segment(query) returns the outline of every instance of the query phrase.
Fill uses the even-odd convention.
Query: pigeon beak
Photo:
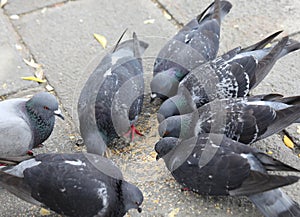
[[[60,109],[58,109],[54,111],[54,114],[59,117],[63,120],[64,120],[64,116],[62,114]]]
[[[151,100],[150,98],[150,103],[154,103],[153,102],[157,96],[157,94],[153,93],[155,94],[151,94],[150,96]]]
[[[142,212],[142,208],[138,207],[137,210],[140,214]]]
[[[160,157],[157,153],[156,157],[156,161],[157,161],[161,158]]]

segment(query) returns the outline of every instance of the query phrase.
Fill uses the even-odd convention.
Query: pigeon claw
[[[190,191],[190,189],[186,187],[184,187],[180,189],[182,190],[180,191]]]
[[[134,125],[131,125],[130,130],[126,133],[124,135],[125,137],[129,137],[130,136],[132,142],[134,139],[135,134],[136,134],[140,136],[144,136],[141,132],[136,129]]]

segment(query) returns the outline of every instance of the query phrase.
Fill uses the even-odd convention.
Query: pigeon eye
[[[42,107],[46,110],[49,110],[49,107],[46,106]]]
[[[165,131],[164,136],[167,136],[170,132],[169,131]]]

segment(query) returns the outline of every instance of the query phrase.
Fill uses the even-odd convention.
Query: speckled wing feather
[[[141,56],[148,46],[148,44],[137,39],[135,32],[132,39],[117,44],[113,50],[103,57],[101,61],[93,70],[93,72],[82,90],[78,103],[78,109],[81,133],[86,144],[88,151],[92,153],[103,154],[108,144],[115,138],[123,134],[129,130],[130,126],[136,119],[142,108],[144,93],[144,87],[143,72]]]
[[[33,204],[46,207],[60,214],[68,216],[97,216],[101,217],[108,216],[115,216],[117,217],[124,216],[128,209],[135,208],[140,210],[140,206],[143,200],[142,194],[138,188],[125,181],[120,170],[108,159],[97,155],[86,153],[76,153],[74,154],[44,154],[38,155],[34,158],[22,162],[16,166],[12,167],[5,167],[0,173],[0,185],[4,187],[9,191],[24,200]]]
[[[266,172],[267,166],[265,168],[264,164],[271,165],[273,170],[277,170],[298,171],[298,170],[286,165],[259,151],[253,148],[234,141],[220,134],[202,134],[195,137],[179,142],[170,150],[163,157],[168,168],[176,180],[185,187],[200,194],[217,195],[251,195],[276,188],[296,182],[299,177],[292,176],[282,177],[284,176],[270,175]],[[156,151],[162,151],[168,144],[161,141],[156,144]],[[176,140],[165,138],[162,140],[175,142]],[[265,161],[259,161],[263,154]],[[253,168],[260,168],[260,170],[256,170]],[[253,158],[253,162],[252,160],[247,158]]]

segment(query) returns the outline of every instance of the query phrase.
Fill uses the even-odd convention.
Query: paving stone
[[[8,2],[4,7],[6,11],[9,15],[19,14],[23,14],[46,7],[52,6],[54,7],[60,3],[66,2],[68,0],[25,0],[27,1],[21,0],[8,0]]]
[[[7,17],[4,15],[2,10],[0,10],[0,23],[1,27],[0,36],[0,66],[1,64],[0,73],[0,96],[7,95],[18,91],[24,89],[31,87],[38,86],[35,82],[21,80],[21,76],[32,76],[34,71],[24,64],[23,58],[27,58],[29,54],[25,51],[25,47],[22,45],[20,40],[13,28]]]

